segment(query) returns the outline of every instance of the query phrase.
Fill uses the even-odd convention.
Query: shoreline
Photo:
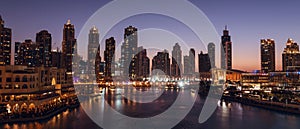
[[[80,103],[72,105],[70,105],[62,107],[55,111],[43,116],[30,118],[26,118],[10,119],[4,119],[0,121],[0,124],[9,124],[20,123],[33,122],[37,121],[44,120],[51,118],[56,115],[61,113],[69,109],[73,109],[79,107],[80,105]]]
[[[242,104],[259,108],[261,108],[265,109],[282,113],[290,114],[295,115],[300,115],[300,105],[288,104],[281,103],[277,102],[271,102],[258,100],[247,98],[238,97],[222,96],[222,100],[228,101],[235,102]]]

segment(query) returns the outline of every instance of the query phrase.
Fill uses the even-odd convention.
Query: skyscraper
[[[129,70],[133,70],[133,68],[130,68],[131,61],[134,57],[137,51],[138,41],[137,30],[138,29],[132,26],[128,26],[130,27],[125,28],[124,33],[124,41],[121,47],[121,67],[123,70],[123,75],[126,76],[131,76],[128,74],[134,72]]]
[[[94,72],[94,73],[96,77],[96,82],[101,82],[99,81],[103,78],[102,77],[100,70],[101,61],[100,52],[100,46],[98,46],[97,52],[95,56],[96,60],[95,58],[94,69],[95,67]],[[93,79],[94,76],[90,76],[90,79]],[[89,80],[92,81],[94,80]]]
[[[192,77],[195,73],[195,51],[192,47],[189,52],[189,55],[184,56],[184,72],[185,76],[187,76]]]
[[[270,72],[275,71],[275,41],[272,39],[261,39],[261,70],[263,73],[267,73]]]
[[[112,37],[108,39],[106,39],[105,44],[104,58],[105,64],[105,79],[110,81],[112,80],[112,76],[114,76],[114,70],[115,54],[114,56],[115,52],[115,41],[113,37]]]
[[[95,26],[91,28],[89,33],[88,44],[88,59],[87,61],[88,65],[87,70],[88,68],[88,73],[90,74],[94,74],[95,72],[95,62],[96,64],[95,60],[98,60],[95,58],[99,58],[100,62],[98,62],[99,64],[97,65],[100,65],[101,59],[100,53],[99,51],[99,55],[95,55],[97,54],[97,50],[100,50],[99,37],[99,32],[98,30]]]
[[[183,57],[184,63],[184,73],[185,75],[189,75],[191,70],[191,66],[190,57],[186,55],[186,56]]]
[[[206,72],[210,72],[211,66],[210,57],[208,53],[206,54],[205,54],[201,51],[202,52],[198,55],[199,63],[198,61],[199,69],[199,73]]]
[[[195,52],[194,48],[191,48],[189,52],[190,64],[190,73],[193,74],[195,73]]]
[[[75,29],[73,23],[72,25],[69,19],[65,25],[64,23],[63,33],[62,50],[63,55],[64,59],[64,66],[66,67],[68,75],[72,73],[72,65],[77,65],[71,62],[75,57],[77,55],[76,50],[77,52],[75,34]]]
[[[19,56],[21,45],[21,43],[19,42],[15,42],[14,58],[14,64],[17,65],[21,65],[21,61],[20,63],[21,60],[21,57]]]
[[[223,36],[221,38],[221,68],[230,70],[231,68],[232,70],[232,47],[231,36],[229,35],[229,31],[227,30],[227,26],[225,26],[225,30],[223,30]]]
[[[180,45],[177,42],[173,47],[172,53],[172,57],[171,72],[171,76],[174,77],[180,77],[181,75],[182,70],[183,72],[182,65],[182,53]]]
[[[51,60],[52,64],[52,67],[62,68],[64,66],[63,62],[64,63],[63,55],[61,51],[59,51],[58,47],[57,49],[52,51],[51,53],[51,57],[52,61]]]
[[[10,65],[11,63],[11,45],[12,37],[12,33],[10,28],[6,28],[4,25],[4,20],[3,22],[2,18],[0,14],[0,65]]]
[[[52,63],[51,54],[52,46],[51,48],[52,42],[52,38],[50,33],[46,30],[43,30],[36,34],[36,45],[38,50],[37,55],[37,66],[42,66],[42,65],[46,67],[51,67]]]
[[[211,67],[213,67],[214,69],[215,65],[215,44],[213,43],[209,43],[208,46],[208,53],[211,65]]]
[[[142,47],[138,47],[138,54],[135,55],[131,63],[132,69],[129,71],[131,71],[130,76],[132,80],[142,80],[144,78],[149,77],[150,71],[150,60],[147,56],[147,50]]]
[[[163,72],[164,72],[165,75],[170,76],[170,61],[169,54],[167,50],[162,51],[164,52],[158,52],[156,56],[153,57],[152,62],[152,71],[156,69],[161,70]],[[154,74],[156,73],[151,73]]]
[[[289,38],[286,44],[286,48],[284,48],[284,50],[282,54],[282,67],[283,71],[287,71],[288,69],[288,67],[299,66],[300,66],[300,58],[299,45],[291,39]]]
[[[37,56],[36,56],[39,51],[38,52],[38,48],[36,44],[30,39],[26,39],[23,43],[19,44],[20,43],[16,43],[15,51],[17,52],[15,57],[15,61],[14,61],[16,65],[22,65],[26,66],[33,67],[37,66],[38,59]]]

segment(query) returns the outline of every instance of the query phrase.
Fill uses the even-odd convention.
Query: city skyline
[[[299,47],[300,35],[299,16],[294,14],[300,11],[300,1],[248,1],[230,0],[226,1],[172,0],[92,0],[88,1],[72,0],[55,1],[51,2],[38,0],[20,1],[13,0],[0,2],[0,128],[57,128],[61,129],[74,128],[111,128],[180,129],[184,128],[199,129],[231,128],[235,129],[244,128],[280,128],[290,129],[300,127],[300,94],[300,51]]]
[[[251,71],[255,69],[260,69],[260,61],[256,59],[260,57],[259,53],[255,53],[248,57],[248,60],[243,60],[244,56],[236,53],[246,53],[248,54],[254,51],[259,51],[260,47],[259,46],[260,39],[266,38],[270,38],[275,40],[277,44],[276,51],[276,69],[281,71],[281,61],[282,63],[281,54],[285,46],[285,43],[288,38],[293,38],[296,42],[300,42],[300,27],[297,22],[299,20],[285,20],[288,19],[299,19],[299,16],[295,15],[295,12],[299,12],[299,8],[295,7],[295,5],[299,5],[299,1],[290,1],[288,2],[278,1],[270,3],[270,1],[253,1],[249,2],[233,1],[222,2],[210,1],[201,1],[191,0],[191,2],[201,9],[208,17],[215,26],[219,34],[221,35],[223,27],[227,24],[232,36],[233,48],[233,68]],[[13,29],[13,38],[12,43],[22,41],[29,38],[34,39],[35,34],[41,30],[46,29],[52,34],[54,49],[60,44],[62,40],[61,29],[66,20],[71,19],[76,26],[77,30],[79,30],[90,15],[109,1],[105,0],[101,1],[95,0],[88,3],[81,1],[74,2],[73,8],[66,10],[64,8],[64,3],[71,4],[66,1],[60,1],[56,3],[35,1],[33,2],[25,2],[20,6],[16,7],[15,1],[6,1],[1,4],[0,12],[3,18],[6,22],[6,26]],[[228,10],[225,8],[235,8],[228,11],[226,17],[222,14],[222,10]],[[115,36],[118,43],[121,39],[122,35],[116,34]],[[47,17],[55,17],[55,20],[47,20]],[[196,46],[197,43],[190,42],[191,46]],[[49,15],[40,15],[45,12]],[[23,21],[21,25],[18,21]],[[77,36],[79,32],[77,31],[75,36]],[[196,53],[201,53],[198,49]],[[139,25],[133,25],[139,28]],[[99,26],[100,33],[101,35],[101,29]],[[276,13],[276,17],[272,16]],[[272,20],[272,24],[268,23]],[[103,40],[100,44],[104,44]],[[42,11],[35,11],[37,10],[44,10]],[[36,22],[31,22],[33,20]]]

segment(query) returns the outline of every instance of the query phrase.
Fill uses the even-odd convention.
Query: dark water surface
[[[254,107],[244,105],[237,103],[232,103],[220,102],[217,109],[211,117],[205,123],[201,124],[198,123],[198,118],[205,100],[205,99],[198,96],[194,105],[192,109],[186,117],[178,125],[173,128],[178,129],[245,129],[300,129],[300,116],[276,112]],[[23,123],[9,124],[0,125],[0,128],[9,129],[100,129],[100,127],[91,120],[85,112],[82,107],[80,107],[72,110],[68,110],[53,117],[47,120],[36,122]],[[173,103],[176,98],[178,94],[178,90],[168,90],[163,93],[160,98],[150,103],[146,104],[139,104],[115,95],[115,91],[107,91],[108,95],[105,98],[110,105],[118,111],[126,115],[133,117],[150,117],[154,116],[163,112]],[[83,102],[83,104],[93,104],[90,102]],[[104,96],[98,96],[103,98]]]

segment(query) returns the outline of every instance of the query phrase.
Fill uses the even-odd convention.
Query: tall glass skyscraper
[[[101,57],[100,55],[96,55],[99,48],[100,51],[99,37],[99,33],[98,28],[95,27],[95,26],[91,28],[88,36],[88,57],[87,64],[88,62],[87,72],[90,74],[94,74],[95,72],[95,63],[96,63],[95,61],[98,56],[100,56],[100,61],[99,59],[97,60],[101,62]]]
[[[137,28],[133,27],[134,26],[130,26],[126,28],[125,27],[124,34],[124,41],[121,47],[121,67],[123,70],[123,76],[128,76],[126,77],[132,76],[128,74],[131,73],[135,73],[129,70],[133,70],[132,66],[130,66],[130,63],[134,57],[137,53],[138,39],[137,32]]]

